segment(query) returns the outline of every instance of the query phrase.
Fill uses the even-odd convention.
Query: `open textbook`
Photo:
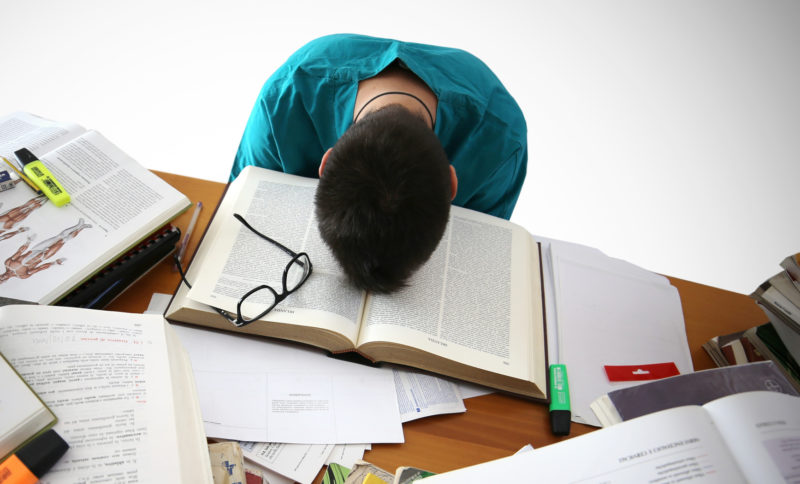
[[[797,450],[800,445],[800,397],[774,392],[760,391],[730,395],[701,406],[683,406],[650,414],[532,451],[437,475],[417,481],[421,484],[508,482],[526,481],[600,483],[669,483],[673,482],[732,483],[800,483],[800,457]]]
[[[4,297],[44,304],[56,302],[129,249],[177,216],[191,205],[188,198],[135,161],[99,133],[74,124],[49,121],[27,113],[20,112],[0,117],[0,156],[14,163],[14,152],[24,146],[40,159],[70,195],[71,203],[59,208],[18,179],[15,188],[0,192],[0,259],[6,264],[0,273],[0,292]],[[14,172],[4,160],[0,160],[0,169]]]
[[[171,326],[160,316],[39,305],[13,305],[0,308],[0,350],[58,418],[55,429],[71,448],[41,480],[43,484],[86,482],[127,482],[212,483],[211,468],[193,376],[189,360]]]
[[[165,314],[171,320],[307,343],[337,353],[356,351],[374,361],[390,362],[414,367],[537,399],[546,399],[546,356],[540,247],[524,229],[505,220],[453,206],[447,231],[431,259],[414,275],[407,288],[388,296],[361,292],[349,284],[319,234],[312,204],[317,180],[248,166],[228,187],[185,275],[193,287],[179,286]],[[240,213],[252,226],[296,252],[307,252],[315,269],[306,283],[261,320],[238,329],[208,306],[234,312],[241,295],[263,282],[278,287],[288,257],[257,237],[232,216]],[[260,314],[261,304],[247,302],[241,306],[244,317]]]

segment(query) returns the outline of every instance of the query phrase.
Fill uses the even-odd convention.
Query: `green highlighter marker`
[[[566,366],[562,364],[554,364],[549,366],[550,386],[550,419],[552,434],[561,436],[570,434],[571,417],[569,390]]]

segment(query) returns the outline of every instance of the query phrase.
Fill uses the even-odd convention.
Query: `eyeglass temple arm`
[[[234,213],[233,216],[238,220],[246,227],[250,230],[257,235],[270,242],[274,244],[282,250],[291,256],[295,258],[298,254],[291,250],[286,247],[282,244],[255,229],[238,213]]]

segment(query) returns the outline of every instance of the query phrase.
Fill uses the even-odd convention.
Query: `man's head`
[[[382,293],[391,292],[404,286],[409,278],[432,254],[444,233],[456,187],[455,173],[449,163],[439,140],[425,121],[399,105],[391,105],[369,113],[352,125],[323,158],[320,168],[320,179],[315,198],[316,213],[322,238],[330,248],[351,281],[360,288]]]

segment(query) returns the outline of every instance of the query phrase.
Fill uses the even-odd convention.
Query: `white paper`
[[[289,444],[246,442],[239,442],[243,453],[244,457],[281,475],[302,484],[311,483],[327,460],[334,446],[330,444],[323,445],[307,444]]]
[[[178,335],[191,358],[207,433],[211,437],[246,441],[296,443],[399,443],[404,441],[392,371],[387,368],[375,368],[335,359],[313,348],[259,338],[176,325]]]
[[[609,391],[633,385],[640,382],[609,382],[604,370],[604,365],[637,365],[674,362],[681,373],[693,372],[693,367],[687,340],[680,298],[676,288],[664,277],[645,270],[627,262],[605,256],[598,250],[574,244],[551,242],[558,335],[559,361],[567,366],[573,421],[600,427],[600,423],[590,408],[591,402]]]
[[[428,416],[451,413],[457,413],[466,411],[463,402],[465,391],[470,396],[482,395],[493,392],[490,388],[464,382],[451,380],[402,367],[392,367],[399,408],[401,415],[401,421],[405,422]],[[153,312],[161,315],[169,304],[170,295],[155,293],[152,297],[146,313]]]
[[[743,473],[750,482],[780,482],[795,483],[800,482],[800,398],[775,392],[758,391],[745,393],[721,398],[706,404],[706,408],[739,464]]]
[[[417,483],[434,484],[454,483],[463,484],[481,484],[489,482],[562,482],[599,484],[604,483],[659,483],[682,482],[726,484],[746,482],[733,461],[730,453],[703,408],[688,406],[654,414],[629,421],[534,450],[422,479]]]
[[[59,418],[54,428],[70,445],[70,449],[43,479],[43,483],[108,482],[125,475],[129,482],[182,482],[180,451],[204,442],[192,440],[200,435],[178,434],[189,430],[176,424],[174,400],[182,397],[173,395],[169,377],[170,359],[166,347],[167,334],[161,318],[119,313],[110,313],[35,305],[36,314],[49,310],[44,321],[25,315],[24,306],[7,306],[4,323],[0,328],[0,350],[28,380],[32,387]],[[198,460],[194,466],[210,464]],[[193,483],[198,476],[187,476]],[[14,327],[26,327],[24,332]]]
[[[262,484],[294,484],[295,480],[281,475],[264,466],[253,461],[245,457],[244,460],[244,465],[246,472],[262,477]]]
[[[331,452],[325,464],[328,465],[332,463],[336,463],[350,469],[358,461],[363,459],[364,454],[371,446],[364,444],[345,444],[343,445],[336,445]]]
[[[394,366],[393,371],[402,423],[429,416],[450,413],[460,413],[466,411],[460,389],[458,384],[440,377]]]

